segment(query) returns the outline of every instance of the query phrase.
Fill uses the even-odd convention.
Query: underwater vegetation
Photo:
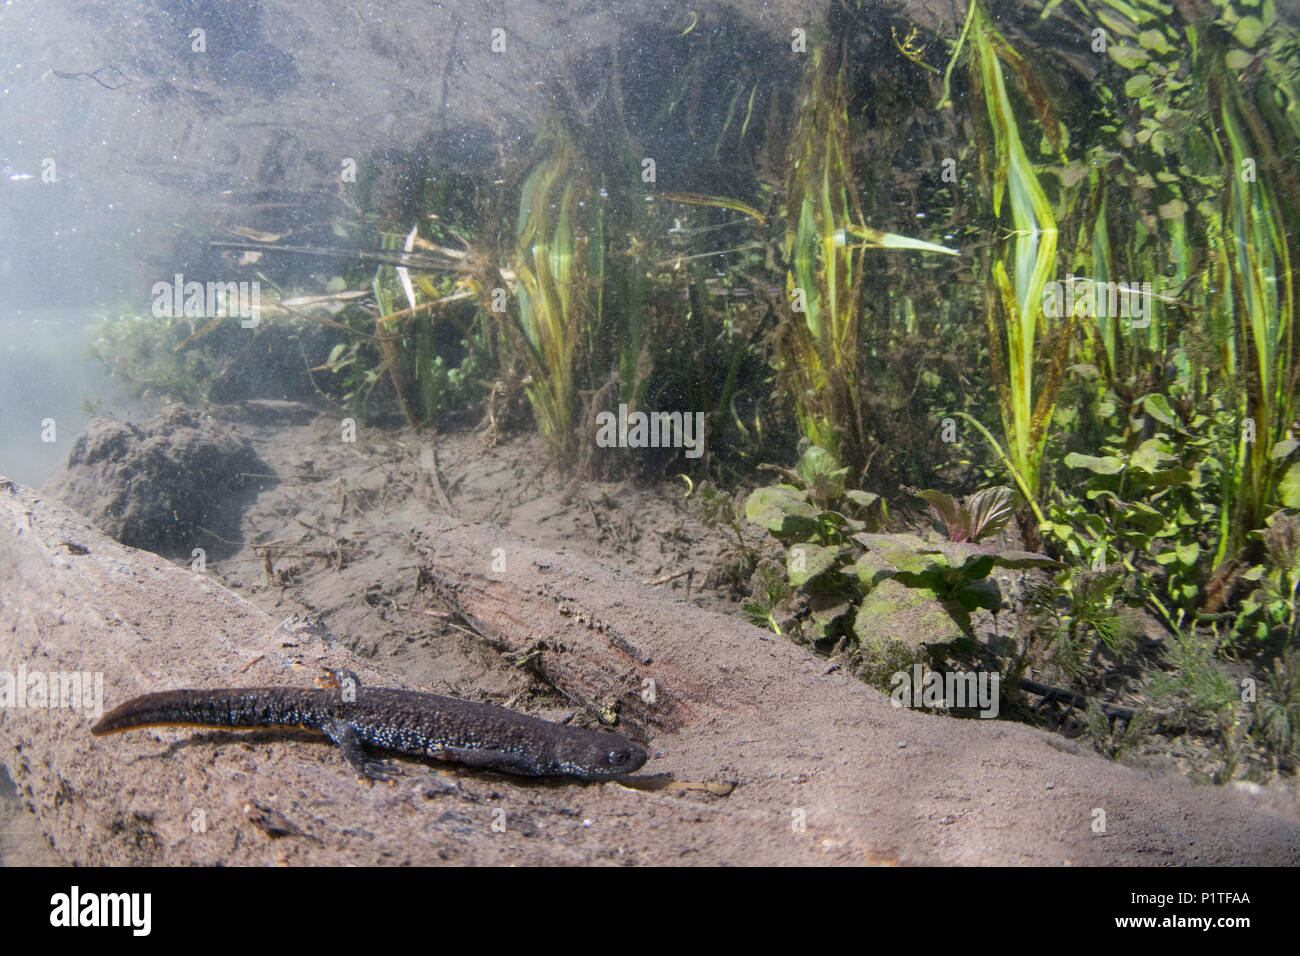
[[[1264,0],[973,3],[963,22],[930,37],[878,4],[836,4],[798,52],[726,20],[652,42],[672,67],[663,85],[625,83],[616,57],[583,65],[600,82],[561,82],[531,151],[470,183],[424,159],[409,218],[358,205],[332,232],[379,257],[343,264],[331,289],[285,292],[265,323],[298,342],[313,391],[359,416],[421,428],[480,422],[491,441],[531,420],[556,459],[585,477],[690,475],[696,503],[734,544],[729,574],[753,621],[838,656],[875,684],[912,665],[999,669],[1008,711],[1090,735],[1111,756],[1136,749],[1153,734],[1199,736],[1220,758],[1217,780],[1265,762],[1294,770],[1300,729],[1300,362],[1293,269],[1300,185],[1300,35]],[[236,337],[193,320],[142,318],[106,323],[100,354],[126,372],[189,401],[204,398],[203,378],[230,360]],[[707,442],[698,459],[677,448],[597,449],[593,421],[616,410],[705,414]],[[979,634],[992,616],[996,640]]]

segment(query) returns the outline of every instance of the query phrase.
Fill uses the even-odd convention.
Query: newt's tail
[[[317,692],[285,688],[247,688],[239,689],[172,690],[147,694],[127,701],[103,716],[91,729],[92,734],[100,736],[148,726],[176,725],[218,728],[255,728],[279,726],[295,726],[319,731],[319,716],[303,697]]]

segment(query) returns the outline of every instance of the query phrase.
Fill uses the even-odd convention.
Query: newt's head
[[[549,772],[558,775],[569,775],[592,781],[616,778],[635,772],[647,762],[648,754],[643,748],[619,734],[593,731],[568,737],[553,744]]]

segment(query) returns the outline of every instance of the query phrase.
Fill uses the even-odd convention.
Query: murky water
[[[0,8],[0,475],[39,489],[67,461],[74,439],[96,417],[141,423],[167,404],[224,409],[229,420],[269,423],[332,415],[352,456],[356,433],[479,433],[487,446],[533,431],[551,462],[576,479],[686,485],[741,555],[709,578],[767,602],[750,619],[826,654],[868,643],[851,622],[878,596],[860,576],[861,530],[881,524],[887,500],[922,532],[931,530],[913,491],[926,488],[953,544],[979,539],[956,500],[993,485],[1001,524],[1020,535],[1005,568],[1072,569],[1039,610],[1129,587],[1125,639],[1230,625],[1267,521],[1300,508],[1300,353],[1294,267],[1300,96],[1296,5],[1217,0],[1200,3],[806,2],[659,4],[484,0],[294,3],[54,0]],[[203,502],[184,515],[187,461],[113,473],[125,488],[146,488],[161,515],[136,544],[183,555],[204,534],[238,551],[239,513],[216,529]],[[772,585],[739,527],[785,534],[816,505],[816,557],[845,575],[795,615],[790,595],[816,579],[802,568]],[[205,433],[200,458],[213,488],[281,480]],[[0,862],[49,858],[0,777]],[[1116,647],[1119,613],[1069,629],[1100,690],[1116,673],[1096,663]],[[805,483],[793,522],[725,495],[785,479]],[[1294,648],[1298,619],[1290,577],[1278,579],[1278,611],[1247,637]],[[960,593],[959,629],[970,632],[970,611],[1010,611],[1012,599],[986,581]],[[328,443],[293,460],[302,481],[318,481],[342,453]],[[1211,725],[1247,727],[1252,719],[1229,695]],[[446,501],[434,456],[421,463]],[[922,564],[947,586],[958,571]],[[1268,656],[1243,665],[1267,680]]]
[[[71,442],[95,414],[127,420],[140,415],[149,405],[129,384],[113,379],[102,363],[88,358],[100,321],[89,309],[67,308],[54,310],[16,310],[0,317],[4,334],[0,341],[0,474],[36,488],[44,484],[54,469],[66,461]]]

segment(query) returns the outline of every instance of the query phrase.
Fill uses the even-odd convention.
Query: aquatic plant
[[[1054,324],[1044,310],[1044,290],[1056,267],[1058,229],[1055,214],[1022,141],[1017,116],[1002,70],[1004,63],[1019,79],[1046,135],[1060,152],[1065,135],[1052,107],[1028,64],[1001,35],[978,0],[972,0],[963,37],[970,39],[972,107],[977,116],[977,129],[985,129],[977,114],[984,113],[993,138],[980,152],[994,217],[1002,216],[1004,198],[1010,201],[1010,249],[991,256],[984,308],[996,389],[1006,444],[1005,452],[994,442],[1029,506],[1037,512],[1043,452],[1073,333],[1074,315],[1062,315]],[[1040,360],[1040,333],[1051,332]],[[966,416],[983,431],[983,426]]]
[[[932,489],[912,490],[914,494],[927,502],[942,523],[949,540],[953,542],[977,542],[982,538],[997,534],[1002,531],[1012,515],[1012,491],[1007,487],[994,487],[977,492],[960,501],[947,493]]]
[[[1262,741],[1277,758],[1294,759],[1300,752],[1300,648],[1292,648],[1273,660],[1271,670],[1267,673],[1266,687],[1253,704],[1254,719],[1251,731],[1252,736]]]
[[[581,341],[592,325],[593,308],[589,288],[602,280],[603,251],[589,263],[586,254],[589,238],[579,211],[591,194],[584,169],[570,136],[556,123],[539,140],[544,154],[522,185],[514,249],[509,262],[517,282],[517,313],[512,316],[506,340],[523,359],[529,373],[525,390],[542,433],[562,456],[574,450],[575,361]]]
[[[880,532],[889,514],[878,495],[844,488],[848,469],[837,465],[827,450],[810,445],[785,482],[753,490],[745,504],[746,520],[768,530],[786,549],[789,586],[808,600],[803,634],[815,641],[848,636],[870,658],[882,650],[881,637],[922,617],[931,625],[925,639],[936,644],[970,633],[970,613],[978,608],[998,610],[1003,597],[989,575],[995,567],[1014,569],[1058,566],[1049,556],[1017,550],[1000,550],[975,542],[993,533],[1007,521],[1009,489],[987,489],[960,504],[935,491],[919,492],[949,519],[947,542],[931,542],[913,534]]]
[[[1222,198],[1224,229],[1218,249],[1220,273],[1238,324],[1239,348],[1230,353],[1234,367],[1227,372],[1241,374],[1245,384],[1242,437],[1235,473],[1235,516],[1240,531],[1258,528],[1274,502],[1282,475],[1277,463],[1295,450],[1296,442],[1289,440],[1288,431],[1297,414],[1300,355],[1295,328],[1294,241],[1288,222],[1294,223],[1294,201],[1282,198],[1297,189],[1296,178],[1285,171],[1298,140],[1289,126],[1269,129],[1253,105],[1246,100],[1235,77],[1227,69],[1223,51],[1206,44],[1200,55],[1207,60],[1214,141],[1229,176]],[[1228,528],[1224,530],[1222,552],[1241,539]],[[1291,131],[1290,138],[1275,146],[1273,136]]]
[[[776,343],[776,361],[794,402],[801,435],[840,461],[859,470],[866,463],[866,445],[858,378],[863,251],[871,247],[957,254],[954,249],[866,227],[853,172],[846,75],[842,60],[818,43],[810,53],[806,79],[786,157],[787,207],[785,241],[788,265],[786,284],[791,315],[780,327]]]
[[[1097,18],[1126,39],[1112,48],[1112,56],[1125,71],[1124,92],[1137,100],[1145,117],[1133,147],[1155,154],[1157,183],[1171,198],[1157,209],[1168,228],[1177,281],[1203,304],[1194,314],[1178,303],[1194,334],[1214,342],[1217,362],[1184,370],[1196,374],[1189,388],[1218,387],[1234,395],[1238,439],[1224,475],[1223,504],[1214,562],[1218,566],[1234,555],[1277,504],[1300,505],[1287,480],[1295,447],[1287,432],[1299,407],[1294,279],[1295,241],[1286,224],[1296,220],[1300,182],[1293,170],[1299,145],[1300,34],[1276,17],[1272,4],[1236,5],[1219,0],[1212,8],[1179,7],[1180,18],[1168,18],[1153,0],[1139,0],[1126,10],[1118,5],[1098,10]],[[1210,256],[1198,275],[1185,268],[1195,246],[1207,247]]]
[[[1062,460],[1070,474],[1071,495],[1060,494],[1051,504],[1042,531],[1063,555],[1099,571],[1118,564],[1134,576],[1133,595],[1149,606],[1172,629],[1178,629],[1199,604],[1201,575],[1219,518],[1222,459],[1230,457],[1233,441],[1230,421],[1215,419],[1196,411],[1175,409],[1161,393],[1153,393],[1113,417],[1113,423],[1103,434],[1096,455],[1070,451]]]
[[[1300,519],[1284,512],[1277,512],[1269,518],[1267,527],[1260,535],[1265,549],[1264,560],[1252,566],[1243,574],[1242,579],[1251,589],[1241,603],[1240,614],[1233,617],[1233,632],[1253,644],[1276,648],[1300,648]]]
[[[378,310],[375,328],[376,343],[382,359],[382,371],[387,373],[392,383],[397,402],[408,425],[414,428],[420,427],[421,421],[412,381],[410,363],[400,346],[402,338],[399,322],[399,311],[394,305],[393,281],[400,276],[410,299],[415,298],[409,278],[404,268],[400,274],[395,267],[381,264],[377,271],[372,286]],[[385,234],[382,247],[388,252],[396,248],[396,236]],[[414,308],[415,302],[410,300],[409,307]]]
[[[182,316],[156,316],[151,313],[131,314],[119,313],[101,318],[96,337],[90,349],[90,356],[101,361],[112,377],[131,384],[143,395],[155,394],[168,399],[198,404],[205,400],[211,383],[227,361],[221,351],[231,349],[230,342],[224,341],[218,346],[214,338],[196,347],[187,346],[195,337],[195,320]]]

